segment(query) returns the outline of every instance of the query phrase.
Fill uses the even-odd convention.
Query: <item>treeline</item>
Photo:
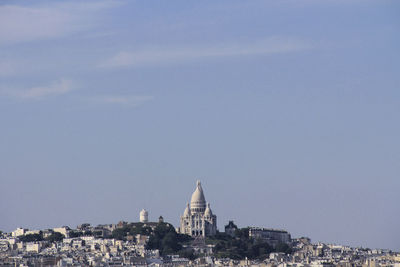
[[[168,223],[160,222],[152,227],[146,226],[142,223],[134,223],[128,224],[120,228],[113,230],[112,234],[113,238],[121,240],[127,240],[128,236],[134,237],[135,235],[140,234],[149,236],[149,239],[146,245],[146,249],[158,249],[161,255],[165,255],[176,254],[190,259],[194,258],[193,250],[189,250],[183,249],[183,244],[188,243],[193,239],[190,236],[182,234],[177,233],[172,225]]]
[[[193,251],[189,250],[183,250],[183,243],[188,243],[193,239],[189,236],[184,234],[176,233],[175,228],[171,224],[165,223],[159,223],[151,233],[148,242],[146,246],[147,249],[158,249],[161,255],[177,254],[191,259],[194,258]]]
[[[250,237],[249,239],[248,228],[242,228],[235,231],[234,237],[224,233],[218,233],[214,236],[208,237],[206,239],[206,243],[215,245],[214,250],[215,256],[221,258],[242,259],[246,258],[251,259],[264,259],[268,257],[271,252],[282,252],[288,254],[292,252],[290,247],[284,243],[280,243],[273,247],[265,241],[261,240],[256,240]]]
[[[58,232],[54,232],[50,235],[45,238],[44,239],[43,234],[41,230],[39,233],[33,234],[29,234],[21,236],[18,237],[20,241],[25,242],[34,242],[41,241],[58,242],[62,241],[65,237],[64,235]]]
[[[119,228],[118,228],[112,231],[112,237],[119,240],[125,240],[126,242],[128,235],[134,236],[138,234],[146,235],[150,235],[152,231],[152,228],[148,226],[144,226],[144,224],[142,223],[131,223]]]

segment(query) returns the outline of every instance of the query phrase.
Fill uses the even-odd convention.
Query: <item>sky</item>
[[[230,219],[240,227],[253,226],[286,229],[295,237],[308,236],[313,241],[400,251],[400,49],[400,1],[372,0],[186,1],[4,1],[0,6],[0,230],[9,232],[17,228],[44,229],[67,225],[72,227],[85,222],[96,225],[121,221],[138,221],[141,208],[149,210],[149,219],[156,221],[160,215],[176,227],[199,178],[202,183],[205,196],[218,220],[220,232]]]

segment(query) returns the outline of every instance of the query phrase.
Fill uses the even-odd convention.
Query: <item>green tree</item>
[[[161,240],[159,239],[160,238],[154,235],[151,235],[149,238],[148,243],[147,241],[146,248],[149,249],[160,249],[161,245]]]
[[[125,228],[117,228],[112,231],[112,237],[119,240],[126,240],[126,234],[127,232]]]
[[[48,241],[51,242],[61,242],[65,237],[64,235],[58,232],[55,232],[53,233],[45,239]]]
[[[282,252],[288,254],[292,253],[292,250],[290,246],[284,243],[278,243],[275,248],[275,251],[278,252]]]
[[[43,236],[41,231],[39,234],[30,234],[22,236],[19,237],[19,240],[23,242],[32,242],[43,241]]]
[[[150,235],[149,240],[146,246],[148,250],[149,249],[158,249],[162,255],[175,254],[179,252],[182,248],[182,244],[189,241],[193,239],[189,236],[176,233],[175,228],[171,224],[162,222],[161,221]]]
[[[161,242],[162,252],[163,255],[170,254],[174,253],[180,250],[183,247],[178,243],[177,234],[174,232],[168,232],[164,237]]]

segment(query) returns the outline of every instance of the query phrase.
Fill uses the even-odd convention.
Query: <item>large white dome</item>
[[[190,206],[192,213],[203,212],[205,212],[204,211],[206,207],[206,203],[202,187],[201,186],[201,182],[199,181],[197,181],[197,185],[195,190],[192,195],[191,200]]]

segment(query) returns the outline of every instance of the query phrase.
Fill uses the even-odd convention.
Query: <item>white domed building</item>
[[[194,237],[199,236],[210,236],[216,234],[217,226],[217,220],[216,215],[213,214],[210,208],[210,205],[206,203],[202,187],[200,181],[197,181],[197,185],[195,190],[192,195],[190,205],[188,203],[183,215],[181,215],[179,232],[183,234],[187,234]]]

